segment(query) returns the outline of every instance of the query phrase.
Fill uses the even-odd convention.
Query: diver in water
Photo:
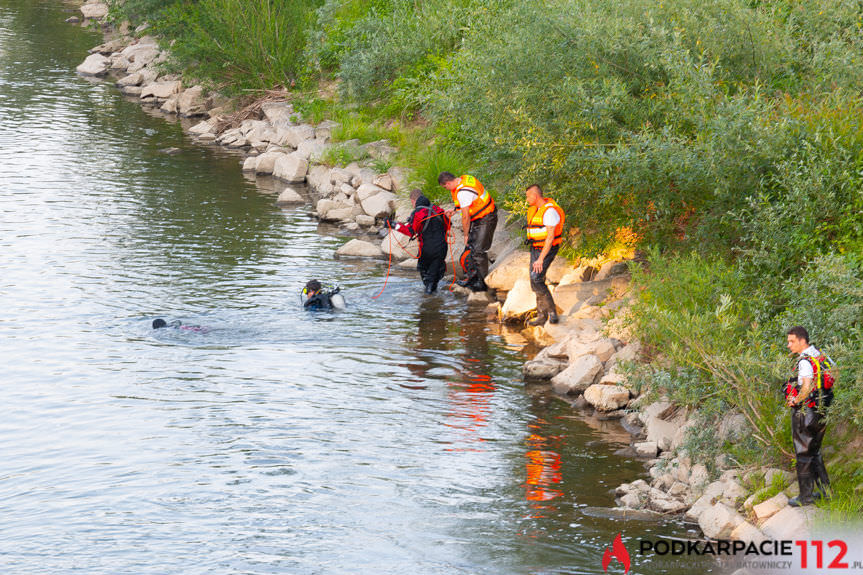
[[[179,320],[175,320],[168,322],[161,318],[157,318],[152,323],[152,328],[154,329],[173,328],[181,330],[202,333],[207,331],[207,329],[201,326],[195,325],[185,325]]]
[[[303,290],[303,295],[305,298],[303,302],[303,308],[311,310],[320,310],[345,309],[345,301],[343,297],[340,293],[340,287],[324,287],[317,279],[313,279],[308,282]]]

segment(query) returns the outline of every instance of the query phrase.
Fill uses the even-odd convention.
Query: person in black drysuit
[[[310,310],[330,310],[334,308],[331,295],[338,292],[324,290],[322,285],[318,280],[314,279],[307,282],[303,292],[306,298],[303,304],[304,308]]]
[[[422,193],[418,188],[411,192],[410,196],[414,209],[405,224],[398,223],[393,226],[395,230],[412,238],[417,237],[419,241],[419,257],[417,263],[417,268],[421,276],[426,294],[431,294],[436,292],[440,280],[446,272],[447,243],[446,238],[450,226],[449,219],[442,208],[432,204]]]

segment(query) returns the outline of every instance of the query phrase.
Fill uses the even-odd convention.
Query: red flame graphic
[[[621,563],[622,563],[625,569],[624,573],[628,573],[630,566],[630,557],[622,541],[621,533],[619,532],[613,542],[612,549],[613,550],[605,549],[602,562],[603,570],[607,572],[607,570],[612,558],[616,559]]]

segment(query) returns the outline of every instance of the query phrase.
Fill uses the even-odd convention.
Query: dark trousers
[[[541,248],[532,247],[530,253],[530,266],[529,270],[531,287],[536,295],[537,303],[537,308],[539,316],[547,316],[556,312],[556,307],[551,293],[545,282],[548,269],[559,251],[559,246],[552,246],[544,259],[542,271],[538,274],[533,271],[533,265],[538,259],[542,250]]]
[[[823,493],[829,485],[829,478],[820,451],[826,428],[824,416],[816,410],[811,408],[799,408],[792,411],[792,434],[796,457],[796,463],[798,479],[800,490],[800,499],[804,501],[811,501],[814,486]]]
[[[465,263],[467,281],[484,286],[484,279],[488,273],[489,263],[487,251],[491,246],[498,219],[496,208],[492,213],[470,223],[467,247],[470,251]]]
[[[423,249],[417,262],[417,268],[424,284],[430,291],[436,291],[439,280],[446,274],[446,265],[447,245],[444,244],[443,249],[431,250]]]

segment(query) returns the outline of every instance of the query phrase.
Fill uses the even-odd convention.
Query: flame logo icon
[[[618,533],[613,542],[611,551],[607,546],[604,552],[602,563],[603,569],[606,573],[612,558],[617,559],[623,565],[625,569],[624,573],[628,573],[630,566],[630,556],[622,541],[621,533]]]

